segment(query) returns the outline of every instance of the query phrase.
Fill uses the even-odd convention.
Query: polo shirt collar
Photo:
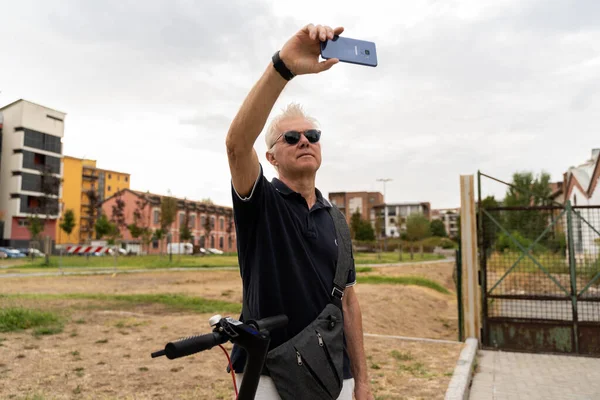
[[[301,195],[290,188],[283,182],[277,178],[273,178],[272,183],[276,190],[280,193],[286,196],[296,193],[296,194]],[[326,199],[322,195],[322,194],[319,190],[315,188],[316,195],[317,199],[317,203],[318,203],[327,208],[332,207],[331,203]]]

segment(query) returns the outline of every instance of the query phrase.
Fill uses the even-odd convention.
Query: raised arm
[[[265,71],[247,96],[231,125],[226,138],[226,145],[233,186],[240,196],[248,196],[251,191],[259,172],[259,162],[254,146],[255,141],[263,129],[267,119],[275,103],[288,82],[275,69],[270,62]],[[344,28],[339,27],[335,29],[325,26],[308,24],[287,41],[280,52],[280,57],[289,70],[295,75],[317,73],[327,70],[339,61],[333,58],[319,63],[320,43],[342,33]]]

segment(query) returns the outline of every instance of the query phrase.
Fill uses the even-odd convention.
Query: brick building
[[[185,220],[186,211],[189,215],[189,226],[192,237],[190,244],[204,248],[215,248],[227,252],[237,252],[237,247],[232,207],[222,206],[184,199],[176,198],[177,210],[175,220],[169,229],[173,242],[179,242],[179,236]],[[134,220],[134,213],[141,203],[147,202],[146,206],[141,210],[141,225],[149,228],[154,231],[160,228],[161,201],[166,196],[124,189],[102,202],[102,211],[110,220],[113,208],[119,198],[124,202],[124,217],[127,224],[132,224]],[[122,242],[127,243],[139,244],[140,240],[132,237],[128,229],[124,228],[121,232]],[[148,249],[143,249],[151,254],[155,254],[167,248],[154,239]],[[207,220],[211,227],[210,232],[206,231],[205,227]]]
[[[330,202],[338,207],[345,215],[349,224],[352,214],[357,211],[359,211],[363,220],[370,221],[372,213],[371,211],[374,207],[382,204],[384,200],[383,195],[379,192],[333,192],[328,194]]]

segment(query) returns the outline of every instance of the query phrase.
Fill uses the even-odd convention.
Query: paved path
[[[477,360],[478,368],[474,376],[470,394],[470,400],[533,400],[600,399],[600,359],[596,358],[565,356],[491,351],[479,351]]]

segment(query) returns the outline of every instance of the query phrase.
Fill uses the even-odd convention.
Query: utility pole
[[[393,180],[390,178],[379,178],[375,180],[383,183],[383,189],[384,193],[383,197],[384,209],[384,246],[386,252],[387,250],[387,222],[388,216],[386,200],[386,183]]]

